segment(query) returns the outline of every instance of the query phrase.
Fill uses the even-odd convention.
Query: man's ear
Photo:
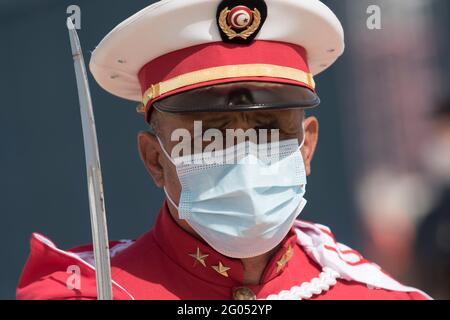
[[[158,141],[156,137],[152,134],[148,132],[142,131],[138,133],[138,147],[141,159],[143,161],[144,165],[149,173],[152,177],[156,185],[161,188],[164,187],[164,171],[162,166],[160,162],[161,149]]]
[[[316,117],[310,116],[304,120],[305,136],[305,141],[302,150],[302,154],[304,161],[307,176],[311,175],[311,164],[316,148],[318,141],[318,137],[319,125],[318,121]]]

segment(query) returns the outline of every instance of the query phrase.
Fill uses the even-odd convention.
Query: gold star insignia
[[[287,250],[279,261],[277,261],[277,269],[276,271],[277,273],[281,271],[286,265],[289,260],[293,257],[294,251],[292,246],[290,244]]]
[[[228,277],[228,275],[227,271],[231,269],[231,268],[224,266],[219,260],[219,265],[217,266],[212,266],[213,269],[221,275],[225,277]]]
[[[206,254],[203,254],[200,250],[198,247],[196,253],[190,254],[188,255],[195,259],[194,264],[194,266],[196,266],[198,262],[202,264],[205,268],[206,266],[205,259],[210,255]]]
[[[285,254],[287,261],[288,261],[293,257],[294,253],[293,247],[290,244]]]

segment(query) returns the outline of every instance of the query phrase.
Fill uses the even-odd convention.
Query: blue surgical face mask
[[[299,147],[297,138],[273,143],[255,145],[247,140],[233,147],[223,150],[223,154],[236,154],[236,149],[241,151],[234,161],[211,161],[211,157],[202,163],[193,163],[186,157],[172,159],[158,138],[165,155],[176,167],[182,190],[178,206],[164,188],[168,199],[178,210],[180,218],[185,220],[208,244],[223,255],[234,258],[245,258],[254,257],[270,251],[280,243],[292,227],[296,218],[304,208],[306,201],[303,197],[305,193],[306,179],[305,167],[300,150],[304,142]],[[259,153],[254,150],[263,151]]]

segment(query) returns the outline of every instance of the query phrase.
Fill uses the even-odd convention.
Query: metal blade
[[[102,179],[95,122],[88,80],[80,43],[76,30],[70,18],[67,21],[76,76],[80,107],[84,140],[90,210],[91,224],[94,252],[96,274],[97,294],[99,300],[112,300],[111,268],[110,263],[109,245]]]

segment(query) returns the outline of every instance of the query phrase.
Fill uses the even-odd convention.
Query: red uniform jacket
[[[233,289],[243,286],[243,266],[239,259],[233,259],[222,255],[200,240],[192,236],[179,227],[171,217],[165,202],[154,227],[135,241],[114,241],[110,243],[114,299],[233,299]],[[302,221],[298,221],[283,241],[280,248],[267,265],[259,284],[246,286],[259,299],[264,298],[310,281],[321,273],[323,267],[331,267],[341,275],[336,284],[318,295],[313,295],[312,299],[429,299],[426,294],[413,288],[405,287],[387,275],[376,265],[366,260],[357,252],[335,241],[330,231],[326,227]],[[95,271],[91,244],[66,251],[59,249],[49,240],[38,234],[33,234],[31,241],[31,253],[22,274],[17,290],[17,299],[96,299]]]

